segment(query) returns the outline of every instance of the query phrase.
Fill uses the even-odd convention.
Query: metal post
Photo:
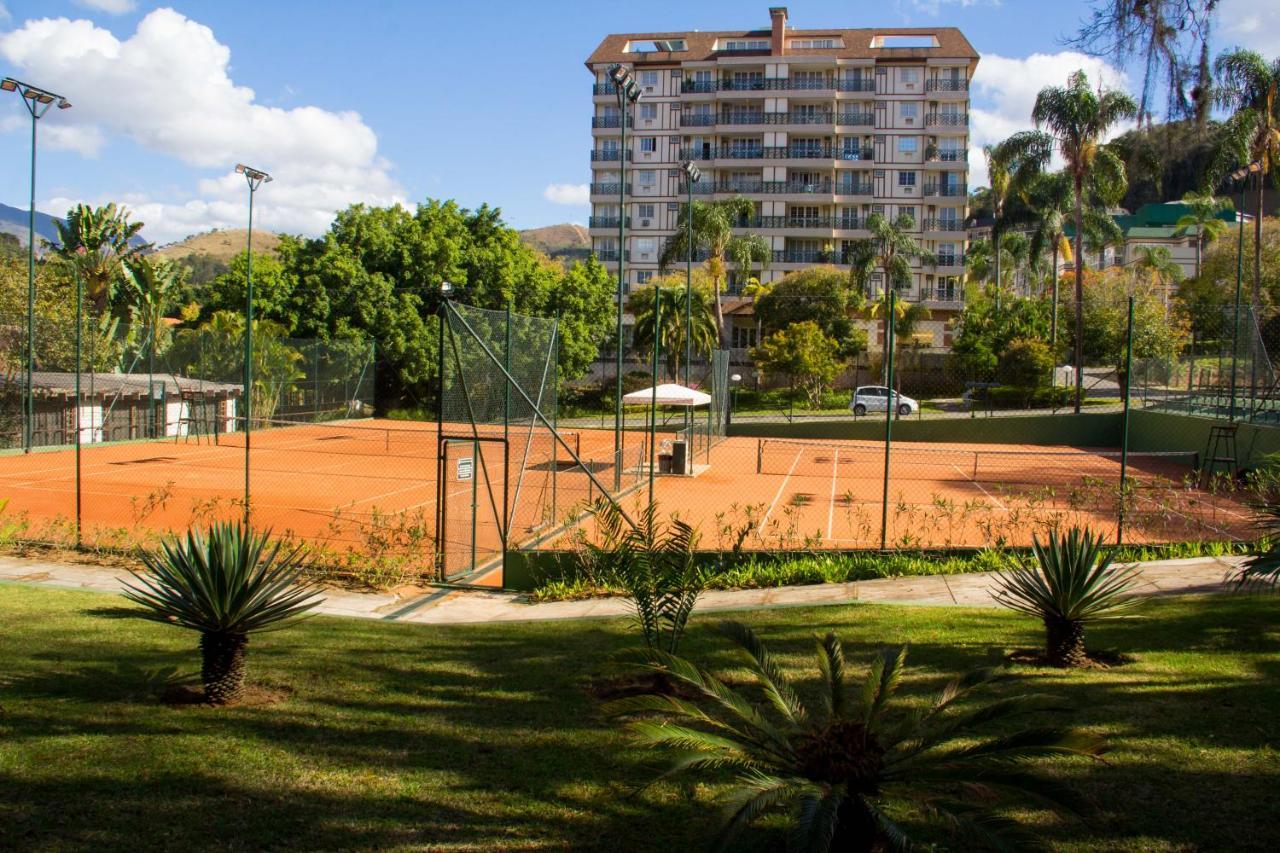
[[[81,375],[82,365],[82,326],[83,304],[83,285],[81,273],[77,269],[75,273],[76,289],[75,382],[75,426],[76,430],[75,449],[76,548],[80,548],[82,544],[82,462],[81,455],[82,433]]]
[[[1234,303],[1234,316],[1232,342],[1233,348],[1231,359],[1229,421],[1234,421],[1236,409],[1237,364],[1239,348],[1240,315],[1243,266],[1244,236],[1244,212],[1246,179],[1241,181],[1240,196],[1240,207],[1237,214],[1238,222],[1238,249],[1237,270]]]
[[[1123,411],[1120,484],[1119,504],[1117,519],[1117,545],[1122,545],[1127,481],[1127,461],[1129,441],[1130,401],[1131,395],[1135,297],[1129,296],[1128,303],[1125,367],[1125,380],[1124,384],[1125,394]]]
[[[558,414],[559,349],[560,345],[559,332],[560,314],[557,310],[552,334],[553,366],[552,392],[556,394],[555,403],[552,408],[550,428],[553,434],[557,431]],[[556,524],[558,519],[558,487],[559,471],[557,442],[551,441],[552,449],[551,494],[551,525]]]
[[[886,361],[886,389],[888,396],[886,402],[885,441],[881,537],[881,550],[887,549],[887,520],[889,499],[891,435],[892,422],[894,413],[893,378],[894,324],[891,320],[895,307],[896,291],[891,287],[888,294],[888,319],[887,325],[885,357]]]
[[[444,580],[445,562],[445,509],[444,502],[447,491],[444,484],[446,473],[446,446],[443,438],[444,434],[445,353],[446,317],[447,304],[442,300],[438,310],[438,377],[439,387],[437,403],[437,465],[436,488],[436,553],[437,575],[440,580]]]
[[[618,282],[616,320],[616,348],[615,448],[614,491],[620,490],[623,458],[623,425],[622,420],[623,372],[623,308],[625,288],[625,248],[626,196],[627,128],[628,122],[627,97],[621,84],[614,82],[620,113],[619,194]]]
[[[658,365],[661,353],[661,335],[659,331],[661,324],[661,287],[654,285],[654,317],[655,327],[651,375],[652,386],[651,394],[649,441],[649,480],[648,485],[649,507],[651,512],[654,502],[654,489],[656,454],[656,444]],[[692,448],[692,428],[687,433],[686,460]]]
[[[244,526],[249,528],[250,520],[250,456],[253,370],[252,364],[253,352],[253,291],[252,268],[252,234],[253,208],[255,188],[250,178],[248,230],[247,241],[247,274],[244,347],[245,452],[244,457]]]
[[[504,364],[507,374],[510,374],[512,350],[512,318],[511,305],[508,300],[505,309],[505,341]],[[509,429],[511,413],[511,384],[508,380],[504,385],[504,441],[509,441]]]

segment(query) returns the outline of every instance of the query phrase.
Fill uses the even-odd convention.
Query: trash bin
[[[657,459],[658,466],[657,471],[658,474],[668,474],[672,473],[672,454],[668,453],[659,453]]]
[[[671,451],[672,463],[671,467],[672,473],[680,475],[687,475],[690,473],[689,469],[688,446],[686,441],[673,441],[671,447]]]

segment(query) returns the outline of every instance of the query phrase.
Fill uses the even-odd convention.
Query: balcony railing
[[[621,158],[621,149],[608,149],[606,150],[592,150],[590,158],[592,162],[598,162],[619,161]],[[631,152],[627,150],[626,155],[627,162],[631,160]]]
[[[835,87],[837,91],[848,92],[875,92],[876,86],[873,78],[864,77],[862,78],[849,78],[837,80]]]
[[[832,193],[833,184],[829,181],[806,182],[786,181],[729,181],[717,183],[715,193],[736,194],[804,194],[827,195]]]
[[[592,128],[621,128],[621,115],[607,115],[605,116],[597,116],[592,118]],[[632,125],[628,125],[630,128]]]
[[[960,162],[966,159],[966,152],[959,150],[936,151],[932,156],[927,158],[927,162]]]
[[[837,255],[836,252],[820,250],[790,249],[773,251],[773,263],[833,263]]]
[[[620,191],[620,184],[617,182],[608,182],[604,183],[592,183],[590,186],[590,195],[604,195],[617,196]],[[625,193],[630,194],[633,186],[628,182],[625,186]]]
[[[954,267],[963,265],[963,257],[955,254],[941,254],[934,257],[937,262],[931,265],[936,268],[943,267]]]
[[[598,216],[590,216],[588,228],[618,228],[620,223],[620,217],[614,216],[610,217]],[[625,220],[625,227],[631,228],[631,217],[627,216]]]
[[[928,231],[957,232],[966,230],[962,221],[958,219],[949,219],[929,218],[924,220],[923,226],[923,230]]]
[[[874,123],[874,113],[870,111],[840,111],[837,116],[836,124],[842,125],[867,126],[872,126]]]
[[[719,90],[718,81],[714,80],[704,81],[698,81],[686,79],[682,82],[682,93],[713,93]]]
[[[702,127],[715,126],[718,122],[716,114],[683,114],[681,118],[681,123],[682,127]]]
[[[927,81],[926,86],[926,91],[967,91],[969,87],[969,81],[965,79],[934,78]]]
[[[836,182],[834,193],[837,195],[873,195],[872,184],[870,181],[858,182],[846,181]]]
[[[593,85],[592,90],[593,95],[611,95],[616,93],[616,87],[611,83],[605,83],[603,84],[597,84]]]
[[[742,146],[709,146],[691,149],[681,149],[680,159],[704,160],[717,159],[832,159],[858,161],[873,159],[873,149],[869,148],[857,149],[822,146],[813,147],[793,145],[791,146]]]
[[[931,196],[954,197],[962,197],[967,196],[967,185],[963,184],[948,184],[926,183],[924,187],[924,196]]]
[[[926,126],[943,127],[967,127],[968,123],[968,118],[967,114],[938,113],[927,113],[925,121]]]
[[[613,250],[602,250],[595,253],[598,260],[602,262],[617,262],[619,259],[619,252],[615,249]],[[623,252],[624,260],[630,261],[630,251]]]
[[[954,303],[963,301],[962,298],[963,291],[955,288],[931,288],[925,287],[921,293],[921,299],[925,301]]]
[[[757,78],[698,81],[686,79],[682,83],[682,93],[703,94],[725,91],[818,91],[875,92],[875,80],[870,78],[835,79],[824,77],[817,79],[782,78]],[[596,91],[595,94],[612,94],[612,85],[594,87],[599,90],[607,87],[608,91]]]

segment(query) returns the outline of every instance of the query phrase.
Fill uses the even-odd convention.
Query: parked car
[[[851,411],[857,416],[861,416],[873,411],[885,411],[890,399],[890,389],[884,386],[862,386],[855,389],[850,404]],[[892,397],[898,416],[908,416],[916,412],[919,408],[918,401],[897,392],[892,392]]]

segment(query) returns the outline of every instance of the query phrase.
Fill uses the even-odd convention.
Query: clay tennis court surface
[[[401,550],[430,567],[437,503],[435,423],[360,420],[274,427],[252,433],[251,484],[253,522],[289,536],[377,559]],[[1120,465],[1118,453],[1066,447],[896,443],[890,472],[889,547],[951,547],[1029,544],[1032,534],[1059,524],[1086,524],[1114,536]],[[697,458],[697,477],[658,476],[654,493],[662,515],[675,514],[700,528],[703,548],[730,547],[740,540],[743,549],[879,547],[884,466],[883,445],[872,442],[805,442],[734,437]],[[82,513],[85,543],[124,546],[154,541],[156,534],[243,514],[244,437],[233,433],[217,438],[175,438],[85,447],[82,452]],[[555,529],[601,493],[558,447],[551,458],[546,436],[530,441],[511,428],[509,479],[504,478],[502,444],[450,443],[444,469],[446,573],[455,574],[496,559],[499,551],[498,518],[505,484],[512,512],[512,542],[558,548],[568,540]],[[1191,456],[1131,454],[1129,469],[1133,489],[1126,521],[1125,541],[1150,542],[1247,536],[1249,516],[1240,499],[1195,487]],[[0,498],[9,500],[0,520],[26,523],[25,537],[70,541],[76,512],[74,450],[60,449],[0,455]],[[613,431],[583,429],[565,435],[599,480],[612,486]],[[631,433],[623,477],[633,488],[622,503],[630,511],[646,498],[643,437]],[[467,427],[447,426],[446,435],[465,435]]]

